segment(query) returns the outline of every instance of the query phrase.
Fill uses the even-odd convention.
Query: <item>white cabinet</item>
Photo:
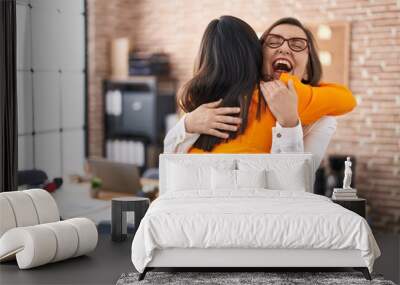
[[[32,54],[31,45],[31,15],[29,6],[27,5],[16,5],[16,15],[17,21],[16,25],[17,33],[16,37],[17,51],[17,70],[30,70],[31,66],[31,52]]]
[[[21,135],[27,134],[31,135],[33,130],[33,111],[32,106],[33,102],[32,93],[32,72],[23,70],[17,70],[17,89],[18,125],[18,134]]]
[[[83,173],[84,160],[84,132],[81,128],[77,130],[71,130],[63,131],[61,136],[62,142],[62,159],[63,163],[62,167],[63,175],[67,175],[73,173]]]
[[[33,136],[31,135],[24,135],[18,137],[18,169],[21,170],[31,169],[34,167],[33,156]]]
[[[60,95],[59,72],[47,72],[35,71],[33,74],[33,90],[34,106],[33,110],[34,116],[34,124],[35,132],[54,131],[59,131],[60,127],[60,109],[62,108],[60,104]]]
[[[84,97],[84,72],[64,72],[60,75],[61,93],[62,116],[61,125],[64,128],[82,128],[84,125],[84,106],[85,102]]]
[[[34,70],[49,71],[58,71],[60,67],[60,55],[61,57],[59,40],[60,26],[60,14],[58,11],[54,1],[42,1],[34,0],[32,3],[31,17],[32,25],[32,61]]]
[[[39,133],[34,136],[34,143],[35,163],[35,167],[45,171],[50,179],[61,176],[61,147],[60,132],[50,132],[48,133]]]
[[[17,64],[18,126],[18,170],[38,168],[45,171],[51,179],[72,174],[82,174],[85,157],[85,41],[85,27],[84,0],[18,0],[16,9],[17,23]]]

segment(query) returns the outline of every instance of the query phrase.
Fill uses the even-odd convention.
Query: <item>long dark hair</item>
[[[180,92],[178,103],[185,112],[190,112],[203,104],[218,100],[222,98],[221,107],[240,107],[241,110],[240,115],[242,122],[237,132],[229,132],[229,139],[235,138],[239,133],[243,133],[247,125],[248,111],[254,89],[259,87],[259,82],[261,79],[262,57],[262,49],[261,44],[254,30],[246,23],[240,19],[232,16],[222,16],[218,19],[215,19],[210,22],[205,31],[202,39],[194,70],[194,75],[192,79],[184,85]],[[193,146],[207,151],[211,151],[215,145],[224,140],[211,135],[202,134]],[[260,91],[257,112],[257,119],[260,119],[261,103],[265,103]]]
[[[302,79],[303,83],[312,85],[313,86],[317,86],[322,76],[322,67],[319,58],[315,41],[313,35],[310,30],[303,25],[300,21],[295,18],[289,17],[285,17],[287,18],[282,18],[273,23],[263,34],[260,40],[262,45],[263,45],[267,37],[270,33],[273,28],[279,25],[286,24],[296,26],[303,30],[306,35],[308,41],[309,53],[308,63],[306,68],[307,74],[308,79]]]

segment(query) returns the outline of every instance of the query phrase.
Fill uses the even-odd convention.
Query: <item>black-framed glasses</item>
[[[269,34],[266,38],[264,42],[268,47],[275,49],[283,45],[286,40],[288,43],[289,48],[293,51],[298,52],[305,50],[308,46],[308,40],[304,38],[295,37],[287,39],[279,35],[275,34]]]

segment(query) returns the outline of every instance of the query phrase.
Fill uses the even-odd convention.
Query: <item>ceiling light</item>
[[[330,40],[332,35],[332,31],[330,27],[329,26],[325,24],[322,24],[318,26],[318,28],[317,35],[319,39],[324,40]]]
[[[320,51],[319,56],[321,63],[324,66],[330,66],[332,63],[332,56],[330,52],[326,51]]]

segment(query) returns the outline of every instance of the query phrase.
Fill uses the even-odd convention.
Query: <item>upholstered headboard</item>
[[[270,189],[284,190],[302,190],[312,193],[315,176],[315,171],[312,159],[312,154],[307,153],[297,154],[291,154],[161,154],[159,161],[159,180],[160,194],[170,191],[171,183],[170,179],[179,179],[179,175],[170,171],[176,171],[176,165],[183,166],[185,170],[198,167],[221,168],[244,170],[260,170],[265,169],[270,173],[269,186]]]

